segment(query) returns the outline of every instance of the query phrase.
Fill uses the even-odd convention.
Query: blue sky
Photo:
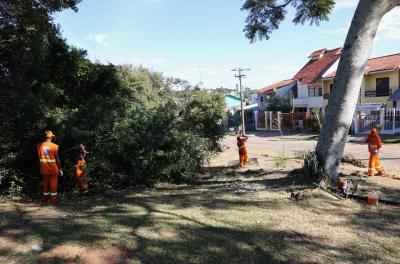
[[[297,25],[291,24],[292,13],[289,12],[287,19],[271,36],[270,40],[250,44],[242,31],[247,13],[240,11],[243,1],[239,0],[119,0],[82,0],[77,13],[68,10],[54,15],[55,21],[61,25],[62,33],[69,44],[87,50],[90,58],[105,63],[143,65],[154,70],[161,71],[166,75],[186,79],[194,85],[201,81],[207,88],[223,87],[235,88],[236,81],[231,69],[237,67],[251,68],[243,85],[256,89],[280,80],[291,78],[306,63],[308,55],[321,48],[334,48],[342,46],[358,0],[337,0],[335,8],[328,22],[322,22],[319,26]],[[394,53],[400,53],[400,9],[398,8],[385,16],[381,24],[372,55],[373,57]]]

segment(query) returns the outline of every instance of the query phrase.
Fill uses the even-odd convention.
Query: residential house
[[[319,107],[323,112],[327,105],[331,92],[342,49],[338,48],[332,50],[322,49],[314,52],[309,56],[309,60],[305,66],[291,79],[281,81],[257,90],[257,99],[260,112],[265,111],[269,104],[269,100],[272,96],[290,93],[293,98],[293,107],[295,112],[311,112],[313,107]],[[358,104],[374,103],[396,108],[400,108],[400,54],[393,54],[385,56],[369,59],[365,72],[360,91],[360,95],[358,99]]]
[[[235,108],[236,106],[240,106],[241,102],[241,100],[240,96],[237,96],[233,94],[225,94],[224,97],[226,105],[226,110],[231,110]]]
[[[367,67],[366,67],[360,91],[358,104],[375,103],[385,105],[389,107],[400,108],[400,63],[400,54],[394,54],[370,59],[369,58]],[[331,92],[333,86],[333,82],[336,75],[336,68],[334,69],[330,69],[322,78],[324,102],[324,107],[327,105]]]
[[[292,96],[292,92],[297,84],[297,80],[288,79],[290,80],[285,80],[278,82],[257,90],[256,92],[259,111],[262,112],[266,111],[268,107],[270,104],[270,99],[275,96],[277,96],[283,98],[289,98]]]
[[[337,67],[340,57],[342,49],[340,48],[330,50],[324,49],[313,52],[309,57],[310,59],[308,62],[292,79],[297,80],[297,85],[293,91],[294,98],[293,102],[294,112],[311,112],[313,107],[319,107],[322,111],[324,106],[323,91],[323,82],[322,77],[328,72],[334,71]]]

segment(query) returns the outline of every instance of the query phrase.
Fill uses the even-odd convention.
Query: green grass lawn
[[[400,138],[382,138],[382,143],[387,144],[400,144]]]
[[[92,197],[71,201],[64,201],[57,207],[41,206],[35,203],[0,198],[0,263],[219,263],[397,263],[400,258],[398,247],[400,243],[399,207],[381,205],[374,207],[350,200],[339,201],[320,195],[316,197],[296,202],[289,199],[291,190],[304,188],[285,176],[286,172],[258,172],[253,175],[246,174],[233,176],[213,177],[192,186],[163,184],[154,189],[137,192],[132,191],[116,192],[101,198]],[[239,195],[235,193],[230,184],[239,178],[256,187],[256,191]],[[31,251],[31,245],[40,245],[44,250],[38,253]]]

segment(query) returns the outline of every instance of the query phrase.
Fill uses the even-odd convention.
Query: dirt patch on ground
[[[92,249],[76,245],[70,244],[72,245],[60,245],[54,248],[47,252],[41,254],[40,257],[43,261],[47,260],[53,260],[62,261],[62,263],[69,263],[73,264],[77,263],[96,264],[127,264],[134,263],[127,259],[128,255],[125,250],[120,249],[110,248],[99,250],[101,249]]]
[[[400,185],[400,180],[387,177],[381,176],[376,176],[368,178],[368,181],[377,184],[382,185],[387,187],[398,188],[400,189]],[[399,189],[399,194],[400,192],[400,190]]]
[[[0,237],[0,263],[7,263],[5,256],[13,254],[25,254],[32,250],[29,246],[30,245],[20,243],[20,241],[14,241],[13,239],[5,237]]]
[[[350,155],[346,155],[342,158],[341,162],[344,163],[350,164],[356,167],[361,168],[367,168],[367,164],[364,162],[360,160],[355,158],[354,156]]]

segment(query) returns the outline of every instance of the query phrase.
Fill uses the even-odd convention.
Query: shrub
[[[310,152],[304,155],[304,163],[302,169],[303,174],[306,181],[309,182],[315,182],[327,178],[327,174],[323,168],[321,167],[315,152]]]
[[[222,122],[224,111],[224,101],[221,95],[191,90],[184,80],[185,92],[181,95],[171,89],[176,83],[173,78],[165,78],[162,74],[140,67],[106,65],[91,62],[87,57],[86,51],[69,46],[61,36],[59,29],[53,22],[51,17],[52,13],[68,7],[76,9],[75,0],[61,1],[51,4],[44,0],[41,6],[34,1],[11,1],[7,7],[16,12],[3,12],[6,16],[0,20],[0,37],[7,46],[0,54],[0,141],[0,191],[16,193],[22,191],[30,194],[39,193],[41,178],[38,172],[38,164],[35,147],[43,130],[52,129],[57,136],[55,143],[60,145],[60,152],[82,142],[91,152],[88,162],[93,185],[100,190],[127,187],[131,185],[153,182],[159,180],[172,180],[177,181],[188,180],[209,156],[213,152],[219,150],[219,141],[223,135]],[[61,153],[62,165],[66,172],[63,181],[69,181],[75,157],[73,153]]]

